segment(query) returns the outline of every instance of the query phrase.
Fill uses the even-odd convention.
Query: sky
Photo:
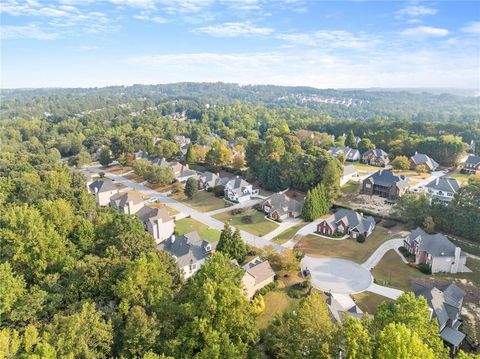
[[[323,88],[405,87],[480,88],[480,1],[426,1],[422,2],[388,1],[230,0],[72,0],[47,1],[34,0],[2,0],[0,6],[1,88],[46,87],[98,87],[112,85],[151,84],[191,81],[308,86]]]

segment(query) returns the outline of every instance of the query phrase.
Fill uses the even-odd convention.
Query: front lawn
[[[368,237],[364,243],[359,243],[354,239],[334,240],[321,237],[311,234],[301,239],[298,243],[296,247],[298,250],[310,256],[317,257],[332,257],[348,259],[358,263],[362,263],[384,242],[392,238],[392,235],[389,235],[386,229],[376,225],[374,232]]]
[[[393,170],[393,172],[397,175],[403,175],[415,180],[422,180],[426,179],[431,176],[431,174],[427,172],[423,173],[417,173],[416,171],[412,170]]]
[[[223,222],[227,222],[231,225],[245,231],[258,236],[262,236],[274,230],[279,226],[275,222],[265,219],[263,213],[255,210],[251,210],[235,215],[231,215],[231,211],[227,211],[213,216],[215,218]],[[251,215],[251,223],[243,223],[242,218],[248,214],[247,213]]]
[[[369,314],[375,315],[377,310],[378,306],[385,301],[393,301],[388,298],[375,293],[365,291],[363,292],[351,295],[355,302],[362,311]]]
[[[345,162],[346,165],[351,164],[356,167],[357,170],[362,171],[375,172],[383,168],[382,167],[374,166],[373,166],[359,162]]]
[[[218,241],[220,237],[220,231],[212,229],[205,225],[191,218],[185,218],[175,222],[175,231],[180,235],[194,231],[197,231],[202,239],[212,242]]]
[[[223,198],[214,196],[213,192],[201,191],[197,192],[191,200],[185,195],[182,189],[178,193],[172,194],[172,198],[179,201],[201,212],[207,212],[219,209],[225,207],[227,202]]]
[[[289,228],[283,232],[273,239],[273,242],[280,244],[284,244],[285,243],[294,237],[294,236],[299,229],[306,225],[306,223],[305,222],[301,222]]]
[[[376,266],[372,270],[372,274],[378,284],[406,291],[411,291],[411,281],[415,278],[428,278],[428,276],[424,274],[417,269],[405,264],[394,250],[389,250]]]

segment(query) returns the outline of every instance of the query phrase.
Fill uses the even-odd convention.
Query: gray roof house
[[[418,165],[419,166],[422,165],[426,167],[428,171],[434,171],[439,165],[437,162],[427,155],[426,154],[414,153],[416,154],[411,157],[410,158],[410,165],[411,169],[416,169]]]
[[[469,155],[464,164],[463,172],[470,174],[476,174],[479,170],[480,172],[480,156]]]
[[[466,256],[460,247],[455,246],[444,234],[428,234],[419,227],[409,234],[404,241],[404,246],[411,254],[415,255],[415,262],[417,265],[422,263],[430,266],[432,273],[445,272],[449,273],[466,272],[471,272],[466,266]]]
[[[231,201],[241,203],[250,200],[252,195],[258,194],[258,190],[254,190],[252,185],[248,182],[238,176],[237,177],[230,179],[224,184],[225,188],[225,198]]]
[[[440,336],[452,349],[454,355],[466,335],[458,330],[461,325],[460,314],[462,309],[465,292],[455,284],[439,285],[431,287],[416,283],[413,286],[413,291],[416,297],[423,296],[427,301],[432,313],[432,317],[438,321]]]
[[[169,214],[167,208],[155,208],[144,206],[139,210],[137,211],[136,215],[140,221],[144,223],[146,231],[148,231],[154,238],[157,244],[160,243],[170,237],[174,232],[175,225],[174,220]]]
[[[383,167],[389,164],[389,158],[387,153],[381,149],[375,148],[376,149],[372,149],[368,150],[362,154],[361,158],[363,162],[374,166],[378,166]]]
[[[362,189],[363,193],[371,195],[377,195],[385,198],[390,201],[395,201],[405,193],[408,187],[408,181],[406,177],[401,175],[399,176],[395,175],[391,170],[387,169],[383,169],[374,173],[365,179],[362,184]]]
[[[373,217],[364,217],[363,214],[347,209],[340,209],[331,216],[321,221],[317,226],[317,232],[321,234],[332,236],[338,233],[347,235],[352,238],[356,238],[362,233],[366,238],[371,234],[375,226],[375,221]]]
[[[358,161],[360,158],[360,153],[358,149],[353,149],[349,147],[331,147],[328,152],[329,152],[333,155],[332,156],[336,157],[340,154],[344,155],[346,160],[349,161]]]
[[[110,199],[114,194],[118,193],[118,190],[111,180],[107,179],[99,179],[94,181],[88,186],[91,193],[95,195],[96,204],[100,206],[106,206],[110,204]]]
[[[188,164],[184,165],[177,161],[168,162],[165,158],[159,159],[157,158],[152,161],[152,163],[164,167],[171,167],[175,178],[180,182],[185,182],[188,178],[196,176],[197,172],[193,170],[189,169]]]
[[[454,178],[446,177],[440,177],[430,182],[426,185],[424,187],[432,197],[438,199],[443,202],[446,203],[450,202],[453,198],[455,193],[460,189],[460,185],[458,181]]]
[[[194,231],[183,235],[173,235],[169,238],[158,245],[158,250],[164,250],[170,253],[175,260],[180,269],[183,270],[183,274],[185,278],[188,278],[198,271],[208,257],[215,251],[216,243],[211,243],[205,240],[202,240],[197,232]]]
[[[262,204],[263,211],[267,214],[269,218],[276,220],[282,220],[290,217],[295,218],[300,216],[305,200],[305,194],[301,193],[297,191],[287,189],[283,191],[276,193],[267,198]]]
[[[326,302],[329,309],[330,313],[334,320],[340,323],[344,320],[344,316],[347,315],[360,319],[364,315],[363,312],[352,299],[349,295],[345,294],[329,293],[327,295]]]

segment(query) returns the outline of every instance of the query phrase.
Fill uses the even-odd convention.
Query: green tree
[[[353,131],[351,130],[350,130],[345,140],[345,146],[356,149],[358,146],[357,147],[357,142]]]
[[[155,314],[148,315],[142,307],[139,306],[135,306],[131,308],[126,317],[121,339],[121,354],[126,357],[140,357],[150,351],[154,350],[160,333],[160,324],[157,319]]]
[[[228,148],[224,142],[220,141],[216,141],[216,142],[209,150],[206,155],[205,161],[209,167],[215,170],[223,166],[228,165],[231,161],[232,155],[232,151]]]
[[[188,147],[186,154],[185,159],[188,164],[195,164],[197,161],[197,156],[193,145],[191,143]]]
[[[393,168],[401,170],[408,170],[410,167],[410,163],[409,159],[405,156],[398,156],[392,161],[391,165],[392,163]]]
[[[108,147],[102,147],[102,148],[99,154],[99,162],[102,166],[106,167],[107,166],[112,162],[111,151]]]
[[[426,218],[430,212],[430,203],[429,199],[426,194],[422,193],[422,194],[407,193],[399,198],[396,203],[394,207],[394,213],[407,223],[413,226],[421,226]]]
[[[340,346],[343,350],[345,357],[349,359],[369,359],[373,357],[372,348],[373,350],[373,342],[367,327],[364,325],[363,321],[346,314],[343,321],[340,337],[341,337],[341,342]]]
[[[246,245],[241,236],[240,230],[237,227],[233,233],[232,230],[228,223],[225,223],[224,228],[221,233],[219,241],[217,245],[216,250],[225,254],[228,258],[236,259],[238,263],[242,263],[244,261],[248,251],[247,245]]]
[[[11,311],[17,301],[26,291],[26,284],[22,276],[16,274],[12,269],[9,263],[5,262],[6,263],[0,263],[0,284],[1,282],[0,291],[0,317],[7,313]]]
[[[320,184],[310,190],[307,194],[304,205],[302,211],[302,218],[307,221],[312,221],[327,213],[331,206],[328,196],[327,192],[322,184]]]
[[[310,296],[301,300],[293,309],[286,312],[282,315],[274,318],[267,330],[264,340],[266,352],[273,357],[278,359],[315,358],[331,358],[335,350],[335,345],[334,341],[336,328],[332,323],[330,319],[329,310],[325,301],[319,294],[313,291]]]
[[[185,290],[185,296],[181,298],[178,322],[178,329],[175,335],[175,358],[246,358],[251,352],[256,350],[258,338],[258,332],[255,326],[254,314],[248,301],[245,297],[241,286],[242,270],[231,264],[230,259],[217,251],[187,283]]]
[[[111,358],[111,348],[113,340],[112,327],[111,323],[102,319],[103,313],[96,311],[94,303],[83,303],[81,311],[70,315],[56,314],[51,323],[46,326],[44,336],[45,340],[56,349],[58,356],[84,358]]]
[[[360,152],[360,153],[364,154],[363,153],[370,149],[374,149],[376,147],[375,144],[372,143],[370,139],[366,138],[363,138],[358,144],[358,148]]]
[[[225,253],[228,256],[230,252],[230,248],[232,247],[232,242],[233,234],[232,229],[228,223],[227,222],[224,224],[224,228],[221,232],[219,240],[217,244],[216,249],[217,251]]]
[[[190,199],[192,199],[197,192],[198,190],[198,183],[197,179],[191,177],[187,179],[185,186],[184,192],[186,196]]]
[[[180,149],[179,145],[175,142],[167,140],[161,140],[155,145],[153,154],[158,157],[163,158],[170,159],[176,156],[180,153]]]
[[[159,184],[164,185],[173,183],[175,179],[172,168],[170,167],[166,167],[155,165],[150,165],[146,170],[143,176],[149,182],[153,184]]]

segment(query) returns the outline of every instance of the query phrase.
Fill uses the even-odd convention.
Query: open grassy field
[[[367,292],[364,292],[352,295],[352,296],[356,303],[364,313],[375,315],[377,310],[378,306],[385,301],[393,301],[388,298],[375,293]]]
[[[220,231],[212,229],[201,223],[191,218],[185,218],[175,222],[175,231],[180,235],[194,231],[198,232],[201,238],[211,242],[218,241],[220,236]]]
[[[258,211],[253,210],[251,213],[252,219],[252,223],[247,224],[242,222],[242,218],[247,214],[245,213],[238,214],[233,216],[230,211],[227,211],[216,215],[213,217],[223,222],[229,222],[233,226],[237,227],[241,230],[244,230],[248,232],[258,236],[262,236],[274,230],[279,225],[274,222],[264,218],[264,214]]]
[[[378,284],[406,291],[411,291],[411,280],[415,278],[428,278],[428,276],[422,273],[417,269],[405,264],[394,250],[389,250],[376,266],[372,270],[372,274]]]
[[[393,172],[397,175],[403,175],[409,177],[410,179],[417,180],[422,180],[427,178],[430,177],[430,173],[417,173],[416,171],[412,170],[393,170]]]
[[[280,244],[286,243],[288,240],[292,239],[296,232],[302,227],[306,225],[304,221],[293,226],[281,233],[276,237],[273,240],[273,242]]]
[[[354,165],[357,169],[357,170],[362,171],[374,172],[379,170],[382,167],[373,166],[359,162],[347,162],[344,164],[350,164]]]
[[[297,245],[296,248],[310,256],[321,257],[334,257],[348,259],[358,263],[362,263],[383,243],[392,237],[385,228],[377,226],[372,234],[368,237],[364,243],[358,243],[355,239],[336,240],[324,238],[311,234],[301,239]]]
[[[201,212],[207,212],[219,209],[225,207],[227,203],[223,198],[217,197],[211,192],[204,191],[200,191],[196,193],[192,199],[186,197],[182,190],[172,195],[171,197],[176,200],[180,201],[189,206]]]

